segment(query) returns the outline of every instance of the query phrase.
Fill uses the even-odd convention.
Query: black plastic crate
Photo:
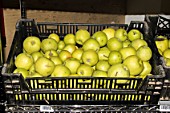
[[[5,108],[3,103],[6,101],[5,96],[4,85],[2,76],[0,75],[0,112],[4,112]],[[2,69],[4,61],[4,53],[3,48],[4,50],[3,46],[3,42],[4,43],[2,38],[1,29],[1,25],[0,27],[0,74],[1,74]],[[1,20],[0,23],[1,24]]]
[[[14,61],[15,57],[22,51],[22,43],[24,39],[28,36],[32,35],[40,37],[40,39],[46,38],[50,33],[56,33],[62,38],[68,33],[75,33],[78,29],[83,28],[88,30],[91,34],[99,30],[109,27],[116,28],[114,29],[123,28],[128,31],[133,28],[139,29],[144,35],[145,40],[148,41],[147,26],[145,22],[137,22],[135,21],[131,22],[129,26],[125,24],[94,24],[72,23],[59,23],[43,22],[37,23],[32,19],[22,19],[17,22],[15,35],[13,41],[9,55],[7,60],[3,67],[2,71],[3,79],[5,87],[5,91],[7,99],[7,105],[60,105],[122,105],[120,104],[128,105],[151,104],[157,104],[161,94],[162,89],[164,82],[165,73],[161,65],[157,65],[153,57],[150,62],[152,63],[153,70],[152,71],[153,76],[148,76],[143,80],[140,78],[95,78],[91,77],[87,78],[70,77],[64,78],[27,78],[25,81],[21,74],[16,74],[12,73],[15,68]],[[130,81],[126,84],[118,84],[117,81],[121,79],[127,79]],[[83,79],[88,79],[88,82],[78,82]],[[42,83],[38,80],[46,80],[46,83]],[[96,87],[96,83],[101,83],[99,84]],[[31,81],[33,84],[31,87]],[[106,83],[106,85],[102,84]],[[69,84],[72,83],[72,85]]]
[[[166,36],[169,40],[170,38],[170,19],[168,19],[164,17],[159,15],[153,16],[148,15],[146,16],[145,17],[145,21],[148,23],[149,27],[150,39],[154,41],[157,37],[157,36],[161,35]],[[166,66],[164,59],[160,54],[158,51],[158,50],[155,43],[153,43],[153,46],[155,46],[153,50],[158,60],[158,63],[163,66],[164,69],[166,74],[164,88],[163,87],[162,99],[169,100],[170,100],[170,93],[169,95],[170,89],[170,67],[168,66]]]

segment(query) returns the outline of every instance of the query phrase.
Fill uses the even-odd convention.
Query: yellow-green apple
[[[125,29],[121,28],[120,28],[116,30],[115,33],[114,37],[118,38],[119,40],[124,41],[127,39],[127,31]]]
[[[52,33],[47,37],[53,39],[58,43],[60,40],[60,39],[59,35],[55,33]]]
[[[45,51],[44,55],[45,57],[50,59],[52,56],[58,56],[58,54],[56,50],[48,50],[46,51]]]
[[[126,67],[127,65],[128,70],[129,68],[130,74],[130,75],[134,76],[132,75],[136,76],[139,75],[142,71],[144,67],[143,68],[143,64],[142,60],[140,60],[136,55],[132,55],[128,57],[123,61],[123,63]]]
[[[109,65],[108,61],[104,60],[99,60],[95,67],[98,71],[99,70],[107,72],[110,67],[110,63]]]
[[[35,67],[34,62],[28,71],[29,73],[29,75],[35,72]]]
[[[131,29],[128,33],[127,35],[129,40],[132,41],[136,39],[141,39],[141,32],[137,29]]]
[[[152,68],[151,64],[147,61],[144,61],[143,63],[143,67],[144,67],[141,73],[140,72],[140,77],[144,78],[149,74],[151,74]]]
[[[23,45],[23,49],[29,54],[30,54],[34,52],[39,51],[41,47],[41,42],[39,38],[35,36],[29,36],[24,40]]]
[[[71,53],[66,50],[63,50],[59,53],[59,57],[62,61],[63,62],[67,59],[71,57],[72,57]]]
[[[163,55],[164,58],[170,58],[170,48],[169,48],[165,50],[162,55]]]
[[[162,66],[166,65],[164,66],[170,66],[170,58],[165,58],[164,56],[164,60],[163,58],[165,64]]]
[[[63,49],[64,50],[66,50],[70,52],[71,54],[77,49],[75,45],[71,44],[67,44]]]
[[[127,39],[128,40],[123,41],[123,49],[125,47],[129,47],[131,45],[131,41]]]
[[[70,58],[66,59],[66,61],[64,63],[65,66],[70,69],[71,74],[76,74],[77,70],[80,65],[80,61],[75,58]]]
[[[142,46],[139,48],[138,49],[136,53],[137,56],[143,61],[149,61],[151,59],[152,55],[152,49],[151,51],[150,47],[146,46]]]
[[[136,39],[131,42],[131,46],[135,48],[136,50],[140,47],[146,45],[144,46],[148,46],[147,42],[144,40],[139,38],[137,39]]]
[[[92,77],[108,77],[107,72],[105,71],[99,70],[95,70],[92,75]]]
[[[122,61],[122,56],[120,52],[118,51],[111,51],[109,55],[108,61],[110,65],[117,64],[118,63],[122,63],[123,59]]]
[[[22,74],[22,75],[25,79],[29,74],[29,73],[26,69],[22,68],[17,68],[12,72],[14,73],[18,73]]]
[[[127,47],[120,49],[119,53],[120,52],[122,56],[122,58],[123,60],[127,58],[127,57],[132,55],[136,55],[136,51],[134,47],[130,46],[128,47]]]
[[[74,34],[70,33],[68,35],[67,33],[64,37],[64,42],[67,46],[67,44],[71,44],[75,45],[76,43],[76,39]]]
[[[58,47],[57,48],[58,50],[62,50],[65,46],[65,44],[63,40],[60,40],[58,43]]]
[[[126,79],[130,77],[130,73],[128,67],[126,65],[119,63],[117,64],[115,64],[110,67],[108,71],[108,77],[122,78],[126,78],[124,79],[117,79],[117,83],[126,83],[129,81]]]
[[[86,64],[81,64],[77,70],[77,74],[80,76],[85,77],[91,77],[93,73],[93,71],[94,71],[92,67]]]
[[[18,54],[14,62],[16,67],[19,68],[23,68],[27,70],[31,67],[33,63],[33,59],[31,55],[26,53],[22,53]]]
[[[107,41],[107,46],[110,51],[117,50],[115,51],[119,51],[122,47],[123,49],[123,45],[122,41],[117,38],[112,38]]]
[[[92,38],[88,39],[84,42],[84,43],[82,47],[84,51],[91,49],[93,49],[95,51],[99,51],[100,47],[100,46],[97,40],[96,40]]]
[[[72,54],[72,57],[78,59],[82,64],[82,59],[83,49],[81,48],[76,49]]]
[[[155,44],[156,43],[157,48],[162,52],[164,52],[167,48],[168,50],[169,45],[169,41],[168,41],[167,37],[160,35],[156,38]]]
[[[82,55],[82,60],[84,64],[89,64],[87,65],[93,66],[97,64],[98,60],[98,56],[97,52],[91,49],[84,51]]]
[[[84,45],[83,44],[86,40],[90,38],[90,34],[87,30],[83,29],[79,29],[75,34],[76,43],[80,45]]]
[[[108,60],[108,59],[110,52],[110,50],[106,47],[108,46],[103,46],[105,47],[99,48],[101,49],[97,52],[99,57],[99,60]]]
[[[37,52],[33,52],[31,55],[34,61],[35,63],[37,59],[43,56],[43,54],[39,51]]]
[[[41,43],[41,49],[45,54],[45,51],[50,50],[57,50],[58,45],[57,42],[56,40],[55,42],[55,40],[51,38],[46,38],[48,39],[43,39]]]
[[[71,73],[69,69],[65,66],[61,64],[57,65],[56,65],[53,72],[52,71],[51,77],[68,77]]]
[[[56,65],[61,64],[63,63],[61,59],[60,60],[59,56],[53,56],[49,58],[51,59],[49,60],[54,61],[52,62]]]
[[[46,76],[44,77],[51,75],[52,71],[53,72],[55,65],[56,64],[52,63],[54,62],[49,59],[45,57],[41,57],[38,59],[37,60],[35,63],[35,71],[42,75],[42,76]]]
[[[115,29],[110,27],[106,28],[102,30],[107,36],[108,40],[111,38],[113,38],[115,33]]]
[[[92,36],[92,38],[96,39],[98,42],[100,46],[101,47],[105,46],[107,43],[107,39],[108,41],[107,36],[104,32],[100,31],[95,32]]]

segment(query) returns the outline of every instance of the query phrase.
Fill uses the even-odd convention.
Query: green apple
[[[58,47],[57,48],[58,50],[62,50],[65,46],[65,44],[63,40],[60,40],[58,43]]]
[[[144,61],[143,63],[143,67],[144,67],[142,71],[139,76],[143,78],[144,78],[149,74],[151,74],[152,68],[151,64],[147,61]]]
[[[168,39],[168,46],[169,44],[168,48],[170,48],[170,39]]]
[[[49,60],[54,61],[52,62],[56,65],[61,64],[63,63],[61,59],[60,60],[59,56],[53,56],[49,58],[51,59]]]
[[[129,40],[132,41],[136,39],[141,39],[141,32],[137,29],[131,29],[128,33],[127,35]]]
[[[65,66],[61,64],[57,65],[56,65],[53,72],[52,71],[51,77],[68,77],[71,73],[69,69],[70,68],[68,68]]]
[[[107,36],[108,40],[111,38],[113,38],[115,34],[115,29],[110,27],[106,28],[102,30]]]
[[[63,50],[59,53],[59,57],[63,63],[66,59],[67,59],[71,57],[72,57],[71,53],[66,50]]]
[[[84,51],[82,55],[82,62],[83,60],[84,64],[89,64],[87,65],[93,66],[97,64],[98,60],[98,56],[97,52],[91,49]]]
[[[143,61],[149,61],[151,59],[152,55],[152,49],[151,51],[150,47],[146,46],[142,46],[137,50],[136,55]]]
[[[136,51],[134,47],[128,46],[130,47],[127,47],[120,49],[119,53],[120,52],[122,56],[122,58],[123,60],[127,58],[127,57],[132,55],[136,55]]]
[[[164,58],[170,58],[170,48],[169,48],[165,50],[164,50],[163,54],[162,54]]]
[[[33,52],[31,55],[34,61],[35,63],[37,59],[43,56],[43,54],[42,53],[38,51],[39,52]]]
[[[108,60],[108,59],[110,52],[110,50],[106,47],[108,46],[105,46],[101,48],[100,49],[98,52],[99,60]]]
[[[53,56],[58,56],[58,54],[56,50],[47,50],[46,52],[45,50],[44,56],[49,59]]]
[[[90,38],[90,34],[87,30],[83,29],[79,29],[75,34],[76,43],[80,45],[84,45],[83,44],[86,40]]]
[[[126,78],[129,78],[130,77],[130,73],[128,67],[123,64],[119,63],[117,64],[115,64],[110,67],[108,71],[108,77],[121,78],[125,78],[125,79],[119,79],[118,78],[117,83],[127,83],[128,81]]]
[[[116,51],[111,51],[109,55],[108,61],[110,65],[117,64],[118,63],[122,63],[123,59],[122,61],[122,56],[120,52]]]
[[[71,44],[75,45],[76,43],[75,35],[71,33],[67,34],[64,36],[64,42],[67,46],[67,44]]]
[[[47,37],[53,39],[58,43],[60,40],[59,34],[58,36],[56,33],[52,33]]]
[[[77,49],[75,45],[71,44],[66,45],[63,49],[64,50],[66,50],[70,52],[71,54]]]
[[[43,39],[41,43],[41,49],[45,54],[45,51],[50,50],[57,50],[58,45],[57,42],[56,40],[55,42],[55,40],[51,38],[46,38],[48,39]]]
[[[34,52],[39,51],[41,47],[41,42],[39,38],[34,36],[29,36],[24,40],[23,45],[23,49],[29,54],[33,53]]]
[[[37,60],[35,63],[35,71],[37,72],[43,76],[46,76],[44,77],[51,75],[52,71],[53,72],[55,65],[56,64],[52,63],[54,62],[45,57],[41,57],[38,59]]]
[[[84,42],[84,43],[82,47],[84,51],[91,49],[97,52],[98,50],[99,52],[100,46],[100,45],[97,40],[96,40],[92,38],[88,39]]]
[[[107,46],[110,51],[115,51],[113,50],[119,51],[122,47],[123,49],[123,45],[122,41],[117,38],[112,38],[108,40],[107,45]]]
[[[29,73],[29,75],[35,72],[35,65],[33,63],[32,65],[28,71]]]
[[[22,75],[25,79],[29,74],[29,73],[26,69],[22,68],[17,68],[12,72],[14,73],[18,73],[22,74]]]
[[[104,32],[100,31],[95,32],[92,36],[92,38],[96,39],[98,42],[100,46],[101,47],[105,46],[107,43],[107,39],[108,41],[107,36]]]
[[[80,48],[76,49],[72,54],[72,57],[77,59],[78,60],[82,63],[82,56],[83,52],[84,52],[82,48]]]
[[[107,72],[110,67],[110,65],[108,61],[104,60],[99,60],[95,67],[98,71],[99,70]]]
[[[77,70],[77,74],[80,76],[87,77],[91,77],[93,73],[93,71],[94,71],[92,67],[86,64],[81,64]]]
[[[95,70],[92,75],[92,77],[108,77],[107,72],[105,71],[99,70]]]
[[[129,47],[131,45],[131,41],[127,39],[128,40],[123,41],[123,49],[125,47]]]
[[[68,58],[64,63],[65,66],[70,69],[71,74],[76,74],[77,70],[80,65],[80,61],[75,58]]]
[[[167,37],[161,35],[159,36],[158,36],[156,41],[155,41],[157,48],[163,53],[167,48],[168,50],[169,45],[169,41],[168,41]]]
[[[165,58],[164,56],[164,62],[166,66],[170,66],[170,58]]]
[[[145,46],[143,45],[148,46],[147,42],[145,40],[141,39],[137,38],[139,39],[136,39],[131,42],[131,46],[135,48],[136,50],[142,46]]]
[[[143,63],[136,55],[132,55],[128,57],[123,61],[123,63],[126,67],[127,65],[128,70],[129,68],[130,74],[131,75],[133,76],[134,74],[134,76],[139,75],[142,71],[144,67],[143,68]]]
[[[16,67],[19,68],[23,68],[27,70],[31,67],[33,63],[33,59],[31,55],[26,53],[21,53],[18,55],[17,56],[14,62]]]
[[[119,40],[124,41],[127,39],[127,31],[125,29],[121,28],[120,28],[116,30],[115,33],[114,37],[118,38]]]

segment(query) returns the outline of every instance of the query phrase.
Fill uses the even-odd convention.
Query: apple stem
[[[53,54],[50,50],[49,56],[53,56]]]
[[[118,72],[116,72],[115,76],[117,76]]]
[[[136,32],[133,32],[134,35],[136,35]]]
[[[31,44],[34,45],[36,43],[33,41],[31,41]]]
[[[90,62],[90,59],[87,59],[87,62]]]
[[[84,72],[83,71],[80,72],[83,76]]]
[[[108,58],[108,56],[104,55],[102,56]]]

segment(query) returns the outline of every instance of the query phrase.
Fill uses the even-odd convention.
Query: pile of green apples
[[[166,66],[170,66],[170,38],[169,40],[167,36],[160,35],[158,36],[157,36],[155,41],[156,45],[157,48],[160,55],[162,56]]]
[[[91,34],[85,29],[79,29],[75,34],[69,33],[64,36],[62,40],[56,33],[51,33],[49,36],[42,40],[38,37],[34,36],[27,36],[23,42],[23,49],[22,53],[21,53],[16,56],[15,63],[16,68],[12,73],[21,73],[24,78],[31,77],[121,77],[125,78],[136,77],[145,78],[146,76],[151,74],[152,67],[150,63],[150,60],[152,56],[152,52],[146,41],[143,38],[143,34],[137,29],[131,29],[128,33],[124,28],[115,29],[110,27],[104,29],[100,31],[97,31]],[[118,83],[124,83],[128,82],[128,80],[117,80]]]

